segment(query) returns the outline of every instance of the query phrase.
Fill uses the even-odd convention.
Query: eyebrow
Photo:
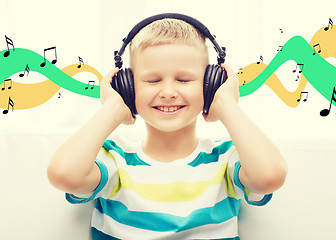
[[[161,75],[156,72],[144,72],[146,73],[142,73],[138,75],[139,79],[143,79],[154,78],[159,78],[160,76]]]
[[[138,75],[140,79],[152,78],[156,78],[161,77],[161,76],[160,72],[152,71],[147,71],[149,72],[141,73]],[[175,76],[180,77],[185,77],[192,78],[196,79],[197,78],[197,74],[196,74],[192,71],[187,71],[181,70],[183,71],[177,71],[175,74]]]

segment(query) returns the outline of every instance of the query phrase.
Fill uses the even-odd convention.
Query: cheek
[[[142,103],[144,100],[144,96],[143,96],[141,91],[137,91],[135,88],[135,104],[136,108],[138,111],[141,110]]]
[[[134,81],[134,85],[135,99],[135,105],[138,112],[139,112],[139,109],[141,109],[141,100],[143,99],[142,95],[142,91],[139,91],[139,87],[137,83],[135,82]]]
[[[190,101],[199,107],[201,107],[202,108],[204,103],[203,90],[203,84],[202,86],[198,86],[198,87],[193,89],[192,91],[188,91],[188,99],[190,99]]]
[[[153,93],[152,91],[148,91],[148,88],[139,86],[134,86],[135,92],[135,103],[136,109],[141,111],[144,107],[149,105],[153,98]]]

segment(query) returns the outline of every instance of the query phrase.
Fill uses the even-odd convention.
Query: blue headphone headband
[[[116,67],[121,68],[122,66],[122,61],[121,57],[124,52],[126,47],[140,30],[149,24],[155,21],[166,18],[172,18],[182,20],[190,24],[195,27],[198,31],[210,40],[213,44],[216,51],[218,55],[217,60],[219,65],[225,61],[226,51],[225,47],[220,47],[216,41],[214,35],[210,33],[210,32],[206,26],[197,20],[193,18],[186,15],[175,13],[163,13],[165,14],[160,14],[149,17],[143,20],[133,27],[126,37],[122,40],[123,43],[119,51],[115,51],[115,56],[114,58]]]

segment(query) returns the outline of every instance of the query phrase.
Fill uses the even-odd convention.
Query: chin
[[[146,122],[147,126],[151,128],[149,129],[155,129],[158,131],[166,133],[174,133],[187,131],[194,128],[196,126],[196,122],[197,118],[193,119],[193,120],[186,123],[187,122],[171,121],[167,121],[159,123],[152,123]]]

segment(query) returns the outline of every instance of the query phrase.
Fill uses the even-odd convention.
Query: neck
[[[165,162],[169,162],[173,161],[177,159],[186,157],[192,153],[195,149],[198,143],[198,139],[196,135],[196,121],[192,124],[191,124],[185,128],[177,131],[171,132],[163,132],[159,130],[154,128],[148,124],[146,124],[147,130],[147,136],[143,144],[143,151],[150,157],[158,161]]]

